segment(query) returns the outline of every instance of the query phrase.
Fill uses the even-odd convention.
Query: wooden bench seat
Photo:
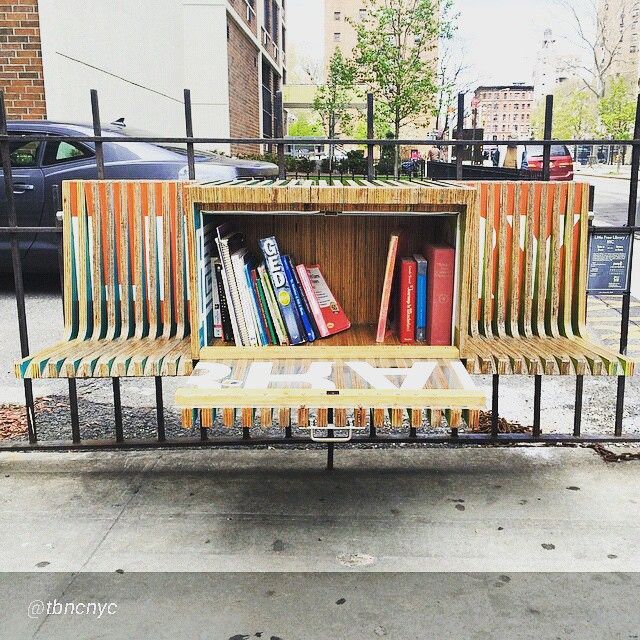
[[[16,376],[27,378],[76,378],[189,375],[192,370],[190,347],[185,223],[181,205],[181,184],[177,182],[78,181],[63,183],[64,232],[63,239],[64,263],[64,305],[65,327],[64,340],[16,363]]]
[[[564,375],[633,375],[634,361],[588,339],[586,324],[588,249],[588,207],[589,185],[580,183],[486,182],[476,184],[479,191],[480,212],[478,232],[473,235],[479,244],[472,253],[474,260],[471,279],[468,323],[469,334],[461,355],[470,373],[483,374]]]

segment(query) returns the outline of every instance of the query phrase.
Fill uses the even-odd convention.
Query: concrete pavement
[[[606,465],[591,449],[411,449],[336,451],[336,472],[324,472],[324,451],[172,451],[58,454],[3,454],[0,458],[0,571],[285,571],[502,571],[640,571],[640,487],[637,462]]]

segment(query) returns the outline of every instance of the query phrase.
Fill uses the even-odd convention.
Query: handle
[[[16,194],[21,194],[26,192],[27,191],[33,191],[35,188],[33,184],[21,183],[15,183],[14,185],[14,189],[13,193]]]
[[[316,436],[314,432],[318,429],[314,427],[310,427],[310,436],[312,441],[322,443],[344,443],[348,442],[352,439],[353,431],[353,427],[346,428],[348,433],[346,436],[338,437],[334,436],[330,437],[322,436]],[[331,426],[327,428],[335,429],[335,427]],[[323,431],[326,429],[322,429]]]

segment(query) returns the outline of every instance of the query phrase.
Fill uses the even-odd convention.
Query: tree
[[[318,114],[328,138],[334,138],[339,133],[345,131],[352,119],[350,112],[350,106],[355,94],[354,82],[355,70],[351,62],[345,59],[341,51],[337,48],[330,59],[326,83],[318,88],[313,103],[313,108]],[[333,152],[333,146],[331,146],[329,161],[332,168]]]
[[[456,106],[456,97],[459,92],[466,92],[475,82],[462,82],[462,77],[472,68],[464,63],[466,56],[464,49],[457,46],[448,46],[447,42],[442,42],[438,58],[437,79],[438,88],[435,106],[436,130],[444,132],[448,131],[450,124],[450,118]]]
[[[617,14],[612,21],[608,13],[612,8],[599,6],[595,0],[556,0],[570,15],[573,21],[578,44],[586,54],[586,62],[575,66],[583,75],[584,86],[598,99],[604,98],[608,78],[612,75],[616,65],[622,61],[624,56],[623,43],[632,26],[632,12],[635,4],[634,0],[619,0],[612,4],[619,13],[619,20]]]
[[[607,95],[601,99],[598,105],[601,123],[606,132],[612,139],[625,140],[631,139],[635,117],[636,103],[630,84],[624,77],[620,76],[610,81],[607,87]],[[626,145],[622,147],[622,157],[618,156],[618,165],[625,160],[626,150]]]
[[[288,135],[300,137],[309,137],[322,136],[323,132],[322,125],[317,121],[311,121],[305,113],[301,113],[298,117],[296,121],[291,124],[288,128]]]
[[[433,110],[434,97],[437,91],[437,81],[433,62],[429,60],[431,52],[436,48],[438,40],[451,37],[452,23],[448,16],[452,0],[365,0],[363,17],[359,21],[348,19],[356,32],[357,42],[353,55],[358,71],[359,81],[366,85],[389,115],[395,138],[399,138],[402,126],[424,119],[425,114]],[[397,175],[399,167],[399,149],[396,145],[394,168]]]
[[[598,121],[598,104],[594,95],[579,82],[560,83],[554,92],[554,103],[552,137],[558,139],[574,139],[587,138],[596,132]],[[535,138],[542,138],[544,131],[544,117],[545,107],[544,102],[540,102],[532,115],[532,129]],[[577,155],[574,148],[574,158]]]

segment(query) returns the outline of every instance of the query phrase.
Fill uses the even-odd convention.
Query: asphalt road
[[[626,224],[627,220],[628,206],[628,198],[630,181],[622,179],[585,176],[578,174],[577,179],[586,181],[595,186],[594,219],[595,224],[618,225]]]

